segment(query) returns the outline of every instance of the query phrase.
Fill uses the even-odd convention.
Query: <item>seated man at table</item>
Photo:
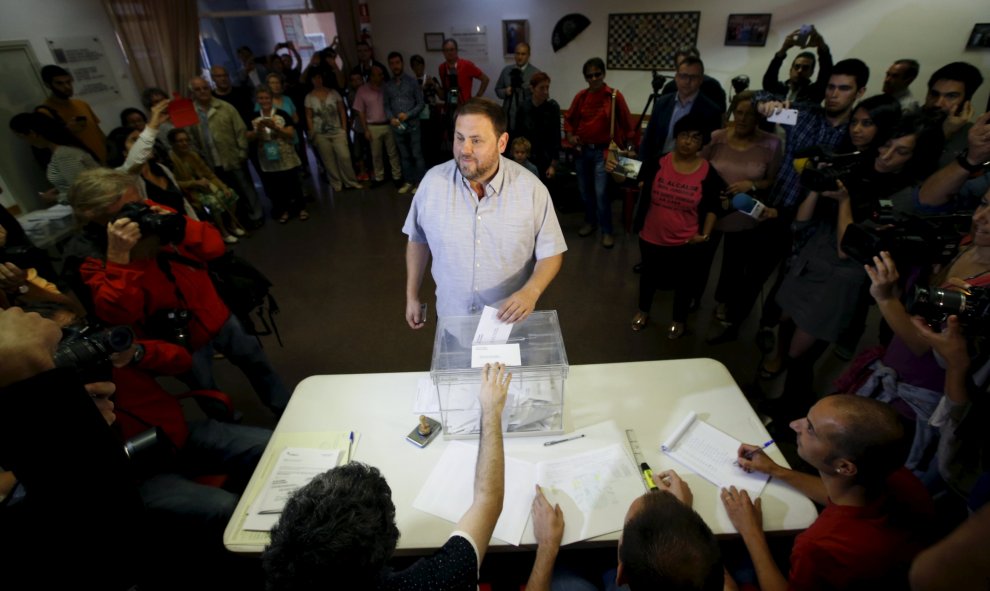
[[[611,591],[622,585],[633,591],[669,589],[706,591],[721,591],[725,580],[720,548],[711,530],[692,508],[693,496],[688,486],[674,470],[652,475],[657,488],[637,498],[628,509],[618,548],[618,564],[613,581],[610,570],[606,590]],[[553,508],[538,488],[532,511],[534,534],[538,543],[536,558],[525,591],[548,591],[552,588],[573,591],[592,591],[600,588],[565,569],[554,570],[554,563],[558,553],[564,529],[564,518],[559,505]]]
[[[885,403],[852,395],[834,395],[822,399],[809,410],[807,417],[793,421],[790,426],[797,434],[798,455],[819,471],[819,477],[795,471],[776,464],[757,446],[742,444],[737,461],[742,469],[766,473],[789,484],[825,508],[815,522],[795,539],[790,560],[790,574],[786,578],[773,561],[763,530],[760,500],[753,503],[745,491],[722,489],[722,500],[751,557],[762,591],[789,589],[907,588],[907,572],[915,555],[925,547],[934,513],[933,503],[922,483],[902,465],[906,455],[903,428],[894,409]]]
[[[396,572],[386,567],[399,538],[390,488],[377,468],[358,463],[352,463],[334,468],[315,478],[291,496],[271,534],[271,541],[262,558],[269,590],[333,588],[348,589],[477,589],[479,569],[501,511],[504,493],[504,461],[501,418],[511,376],[503,364],[485,365],[479,398],[481,409],[481,431],[472,505],[459,521],[447,542],[431,556],[420,560],[407,569]]]

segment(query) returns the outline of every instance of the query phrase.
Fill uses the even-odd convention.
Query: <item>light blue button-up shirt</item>
[[[440,317],[479,314],[485,305],[496,307],[528,281],[538,260],[562,253],[567,249],[548,191],[539,179],[514,161],[500,156],[498,171],[485,187],[485,197],[480,200],[452,160],[432,168],[419,185],[403,228],[410,241],[428,244],[432,257],[432,274],[437,286],[437,312]]]
[[[679,92],[674,97],[674,106],[669,125],[667,136],[663,148],[663,153],[665,154],[673,150],[676,139],[673,132],[675,124],[682,118],[690,112],[694,102],[697,98],[699,93],[696,93],[683,102],[680,99]]]

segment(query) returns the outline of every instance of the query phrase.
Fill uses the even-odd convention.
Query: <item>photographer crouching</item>
[[[207,270],[206,263],[224,254],[225,246],[220,234],[211,224],[195,221],[151,201],[141,201],[133,176],[106,169],[94,169],[81,174],[69,191],[69,200],[77,217],[85,226],[66,248],[66,256],[82,259],[78,274],[90,291],[92,312],[105,323],[133,326],[139,338],[164,340],[184,347],[192,353],[192,368],[180,377],[191,389],[217,389],[212,372],[214,347],[243,371],[264,404],[279,416],[286,406],[289,394],[255,337],[249,335],[218,295]]]

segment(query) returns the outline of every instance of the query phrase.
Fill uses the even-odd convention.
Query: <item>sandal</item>
[[[301,221],[305,221],[309,219],[310,215],[305,211],[303,211],[299,213],[298,219]]]
[[[648,322],[648,315],[642,312],[637,312],[632,319],[631,324],[631,328],[634,332],[638,332],[642,330],[647,326]]]
[[[289,219],[289,215],[286,213],[279,217],[277,221],[281,224],[286,224]]]
[[[680,322],[672,322],[668,328],[667,337],[670,340],[675,340],[680,338],[684,334],[685,330],[685,324]]]

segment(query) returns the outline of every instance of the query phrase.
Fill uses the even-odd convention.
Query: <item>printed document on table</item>
[[[626,513],[633,500],[642,495],[644,488],[641,474],[625,450],[620,441],[595,450],[537,463],[537,480],[551,504],[559,503],[564,513],[566,525],[561,544],[567,544],[617,531],[622,528]]]
[[[719,430],[697,417],[696,413],[691,412],[672,434],[661,446],[662,451],[680,463],[720,488],[734,486],[738,489],[747,491],[750,497],[754,499],[761,494],[769,478],[767,474],[756,472],[746,472],[737,464],[738,450],[741,444],[738,440]]]
[[[240,510],[231,518],[231,522],[224,534],[224,544],[229,548],[252,548],[270,543],[269,531],[276,522],[280,514],[267,514],[261,517],[254,512],[256,501],[260,498],[281,453],[286,448],[304,448],[326,450],[337,450],[343,458],[347,458],[347,453],[356,451],[360,438],[360,433],[356,431],[323,431],[319,432],[300,432],[275,434],[242,495],[242,501],[238,506]]]
[[[477,443],[473,444],[457,441],[450,441],[414,502],[412,507],[456,524],[473,503],[475,469],[478,452]],[[531,510],[536,479],[535,466],[531,463],[505,456],[504,502],[502,512],[497,522],[493,533],[494,537],[516,546],[520,544]]]
[[[513,325],[497,318],[498,309],[489,306],[485,306],[480,317],[479,323],[472,341],[473,344],[503,344],[508,341]]]

